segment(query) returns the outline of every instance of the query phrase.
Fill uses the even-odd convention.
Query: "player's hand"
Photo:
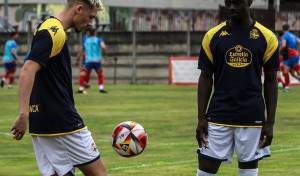
[[[103,56],[106,63],[108,60],[106,55],[104,56]]]
[[[79,61],[77,59],[74,64],[75,68],[76,67],[79,65]]]
[[[199,147],[202,148],[202,143],[206,144],[209,142],[206,140],[208,137],[208,123],[206,119],[201,119],[203,120],[198,120],[198,125],[196,131],[196,138],[198,142]]]
[[[263,148],[267,146],[271,145],[273,137],[273,128],[274,124],[266,122],[262,128],[260,139],[260,148]]]
[[[15,121],[11,129],[12,135],[13,133],[13,138],[17,140],[21,140],[22,139],[26,132],[28,123],[28,119],[29,115],[24,115],[20,114]]]

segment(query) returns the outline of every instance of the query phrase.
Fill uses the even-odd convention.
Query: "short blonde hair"
[[[83,3],[87,5],[92,8],[97,7],[99,11],[100,9],[100,11],[104,10],[103,4],[102,4],[101,0],[68,0],[68,3],[72,4],[76,4]]]
[[[101,0],[88,0],[91,4],[92,5],[95,7],[98,7],[98,10],[102,11],[104,8],[102,3]]]

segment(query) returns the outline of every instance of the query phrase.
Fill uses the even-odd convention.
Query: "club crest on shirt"
[[[226,53],[225,58],[227,64],[233,67],[245,67],[249,65],[252,61],[252,53],[248,49],[241,46],[242,45],[238,45],[234,47],[229,49]]]
[[[98,149],[95,143],[92,143],[91,146],[92,155],[94,156],[98,155],[99,151],[98,153]]]
[[[259,38],[260,35],[259,34],[257,29],[252,29],[254,30],[250,31],[250,38],[255,39]]]

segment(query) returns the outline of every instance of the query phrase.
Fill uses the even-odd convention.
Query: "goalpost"
[[[197,70],[198,62],[198,57],[170,57],[169,60],[169,81],[171,85],[197,85],[200,74],[200,70],[198,68]]]

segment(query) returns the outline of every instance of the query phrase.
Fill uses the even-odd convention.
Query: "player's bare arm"
[[[84,50],[84,47],[81,47],[79,53],[77,54],[77,58],[74,64],[76,66],[80,65],[79,64],[80,59]]]
[[[19,86],[19,106],[20,112],[11,129],[13,136],[13,138],[17,140],[21,140],[25,134],[26,133],[29,115],[29,106],[30,96],[32,89],[35,77],[36,72],[41,69],[41,65],[36,62],[29,60],[27,61],[26,61],[20,73]]]
[[[13,57],[18,64],[20,64],[20,62],[16,56],[15,53],[16,49],[14,48],[12,48],[11,51],[11,53]]]
[[[283,49],[284,50],[286,46],[286,40],[282,40],[281,45],[279,49],[279,53],[282,53]]]
[[[101,42],[100,45],[102,51],[102,55],[103,55],[105,61],[107,61],[106,48],[106,46],[104,42]]]
[[[207,107],[212,90],[213,81],[212,77],[213,73],[210,71],[205,70],[201,70],[201,74],[199,78],[198,87],[198,125],[196,131],[196,138],[198,142],[200,148],[202,147],[202,143],[207,143],[206,139],[208,136],[208,122],[205,115]]]
[[[265,72],[264,91],[265,102],[266,106],[267,114],[267,119],[264,125],[263,126],[260,139],[260,148],[263,148],[267,146],[271,145],[273,137],[273,128],[275,121],[275,117],[277,102],[278,89],[277,86],[277,75],[276,71],[271,71],[273,72]]]

